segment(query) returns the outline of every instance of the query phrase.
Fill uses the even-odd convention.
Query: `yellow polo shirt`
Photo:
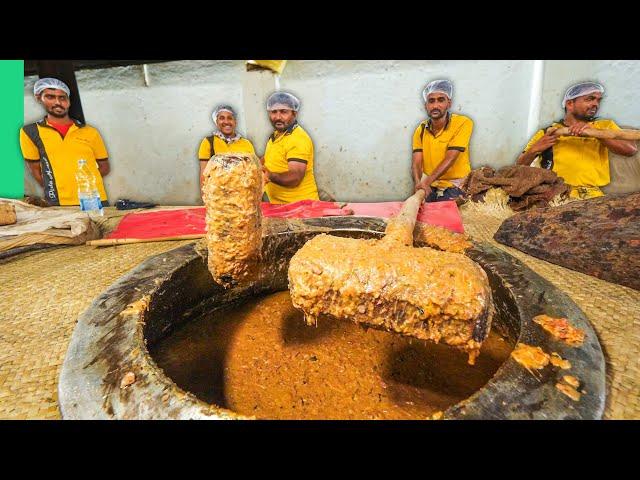
[[[575,187],[597,187],[606,185],[610,183],[610,175],[608,150],[604,144],[596,138],[572,136],[561,136],[556,144],[551,147],[551,151],[547,158],[553,162],[552,170],[569,185]],[[606,119],[590,121],[589,126],[593,128],[619,130],[620,128],[614,121]],[[526,152],[543,136],[546,129],[540,129],[531,139],[524,150]],[[551,126],[558,127],[566,126],[559,122],[554,122]]]
[[[251,142],[247,139],[243,137],[234,142],[228,143],[216,135],[213,135],[213,146],[214,152],[211,151],[211,145],[207,137],[203,139],[200,145],[198,155],[199,160],[208,161],[215,152],[215,154],[226,153],[238,153],[242,152],[255,154],[254,148]]]
[[[87,161],[86,165],[96,178],[96,183],[102,201],[106,201],[107,197],[102,179],[96,161],[107,159],[108,155],[105,145],[97,129],[93,127],[74,120],[74,124],[69,129],[64,138],[56,129],[49,125],[46,118],[36,123],[38,133],[43,145],[53,178],[48,174],[46,164],[43,169],[43,178],[45,182],[45,198],[51,205],[79,205],[77,184],[75,176],[79,158]],[[20,144],[23,156],[28,161],[41,162],[41,155],[38,148],[25,132],[26,126],[20,129]]]
[[[412,144],[413,152],[423,151],[423,172],[429,176],[443,160],[448,150],[457,150],[461,152],[454,163],[441,177],[430,185],[436,188],[448,188],[455,185],[448,180],[461,179],[467,176],[471,170],[469,155],[469,143],[473,128],[473,121],[466,116],[449,113],[444,128],[434,135],[431,129],[431,118],[420,123],[414,132]]]
[[[312,140],[303,128],[296,123],[282,134],[275,132],[271,135],[265,150],[265,167],[270,171],[277,173],[283,173],[288,171],[288,159],[297,159],[306,163],[307,167],[301,183],[295,187],[286,187],[270,182],[265,185],[265,190],[271,203],[280,204],[290,203],[306,199],[319,200],[318,192],[313,170],[314,166],[314,156]]]

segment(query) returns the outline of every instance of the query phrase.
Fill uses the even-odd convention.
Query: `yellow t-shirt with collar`
[[[199,160],[204,161],[208,161],[215,152],[215,154],[228,153],[251,153],[255,154],[254,148],[251,142],[247,139],[243,137],[234,142],[228,143],[216,135],[213,135],[213,146],[214,152],[211,151],[211,145],[208,138],[204,138],[201,143],[199,148],[198,155]]]
[[[431,129],[431,118],[420,123],[414,132],[412,143],[413,153],[423,151],[423,173],[429,176],[443,160],[448,150],[457,150],[461,152],[448,170],[438,179],[430,185],[436,188],[448,188],[455,185],[449,180],[457,180],[462,179],[470,173],[471,169],[469,154],[469,144],[473,128],[473,121],[469,118],[460,114],[449,113],[444,128],[434,135]]]
[[[98,130],[93,127],[75,120],[63,138],[61,134],[47,122],[46,118],[36,123],[38,132],[43,144],[53,174],[58,201],[60,206],[79,205],[77,188],[76,173],[79,159],[85,159],[87,166],[96,179],[96,183],[102,201],[106,201],[107,197],[102,178],[97,165],[97,160],[103,160],[108,158],[108,154],[102,138]],[[23,126],[20,130],[20,144],[23,156],[27,161],[34,162],[41,161],[40,153],[37,147],[25,132]],[[46,172],[42,172],[46,184],[48,181]],[[45,197],[47,190],[47,185],[45,185]],[[50,203],[52,199],[46,198]]]
[[[610,174],[608,150],[604,144],[597,138],[573,136],[562,136],[546,155],[548,161],[552,160],[552,169],[558,176],[563,178],[566,184],[576,187],[597,187],[606,185],[610,183]],[[619,126],[613,121],[608,119],[598,119],[588,123],[590,128],[620,130]],[[527,145],[523,153],[528,151],[544,134],[547,128],[537,131]],[[550,126],[561,127],[566,126],[561,122],[555,122]]]
[[[299,185],[295,187],[286,187],[270,182],[265,185],[265,191],[271,203],[278,204],[291,203],[302,200],[319,200],[318,192],[313,170],[314,166],[314,152],[312,140],[300,125],[296,123],[283,133],[274,132],[267,143],[264,156],[266,169],[275,173],[283,173],[288,171],[288,160],[295,159],[305,162],[307,166],[304,177]]]

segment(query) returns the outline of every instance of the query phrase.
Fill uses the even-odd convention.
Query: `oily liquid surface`
[[[513,345],[492,331],[483,345],[475,366],[467,365],[467,354],[457,349],[362,327],[354,323],[319,317],[317,327],[305,325],[302,313],[292,306],[288,291],[284,291],[253,299],[231,310],[219,311],[192,321],[157,344],[151,352],[156,362],[177,385],[203,400],[242,414],[264,419],[421,419],[463,400],[485,385],[510,354]]]

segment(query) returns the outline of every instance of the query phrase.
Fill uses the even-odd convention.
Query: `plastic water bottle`
[[[91,214],[104,215],[100,194],[96,184],[96,179],[87,166],[87,163],[85,159],[79,159],[76,176],[78,191],[78,196],[81,210]]]

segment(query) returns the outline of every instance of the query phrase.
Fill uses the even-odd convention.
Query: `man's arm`
[[[414,151],[412,154],[412,176],[414,184],[414,189],[420,182],[422,177],[423,171],[423,151]]]
[[[110,165],[107,157],[104,159],[98,159],[97,161],[98,169],[102,177],[104,177],[109,174],[110,170]]]
[[[638,151],[636,142],[632,141],[623,140],[605,139],[599,139],[610,151],[620,155],[629,157],[635,155]]]
[[[38,183],[39,185],[43,186],[43,179],[40,160],[39,158],[40,154],[36,146],[30,138],[26,134],[22,127],[19,132],[19,141],[23,157],[33,177]]]
[[[415,190],[420,189],[418,188],[424,189],[427,195],[431,192],[431,184],[443,175],[455,162],[461,152],[458,150],[447,150],[444,159],[439,163],[431,174],[427,176],[424,180],[420,182],[416,185]]]
[[[200,190],[202,197],[202,188],[204,184],[204,171],[213,152],[212,151],[213,138],[209,141],[209,137],[205,137],[201,142],[198,151],[199,168]]]
[[[636,154],[638,150],[636,142],[624,140],[606,139],[599,139],[609,150],[617,154],[628,157]],[[591,127],[589,124],[582,122],[578,122],[570,127],[569,130],[570,135],[581,136],[584,130]],[[618,127],[614,125],[617,130]]]
[[[92,147],[93,151],[99,171],[102,177],[105,177],[110,171],[109,158],[107,150],[103,140],[98,130],[95,130],[95,135],[93,140]]]
[[[423,137],[425,126],[423,122],[415,128],[412,138],[412,160],[411,171],[414,184],[414,190],[416,189],[422,178],[424,166],[423,164],[424,160],[423,153]]]
[[[545,134],[544,134],[524,152],[519,156],[516,162],[516,165],[520,165],[529,166],[537,156],[557,143],[558,139],[553,133],[557,128],[549,129]],[[539,134],[543,133],[540,130]]]
[[[200,173],[199,177],[200,179],[200,188],[202,191],[202,189],[204,182],[204,171],[208,163],[208,160],[199,159]]]
[[[27,166],[28,166],[32,176],[37,181],[39,185],[44,186],[43,184],[43,180],[40,161],[30,161],[25,159]]]
[[[277,173],[269,171],[265,166],[264,170],[269,181],[281,186],[288,187],[295,187],[299,185],[303,179],[307,168],[307,162],[300,159],[289,158],[288,161],[288,172]]]

